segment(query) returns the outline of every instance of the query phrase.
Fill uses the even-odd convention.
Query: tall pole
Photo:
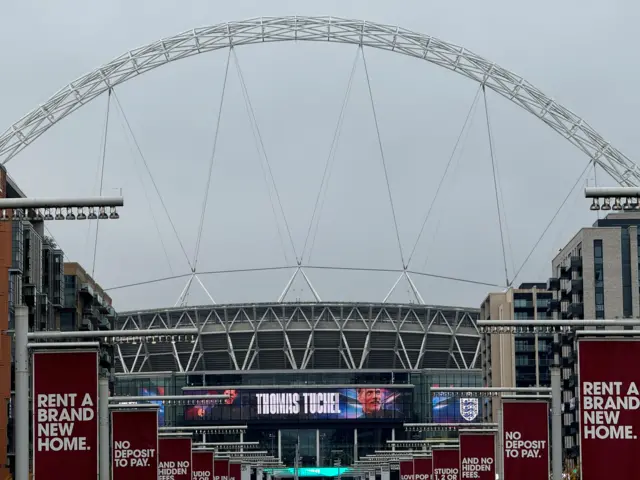
[[[503,410],[503,404],[502,399],[499,399],[499,407],[497,412],[498,418],[498,424],[497,443],[498,449],[497,453],[498,465],[498,473],[501,480],[504,478],[504,444],[503,446],[504,438],[504,433]]]
[[[294,480],[299,480],[298,474],[299,460],[299,435],[297,438],[295,449],[294,470]]]
[[[104,372],[99,376],[98,399],[99,431],[99,480],[110,480],[110,440],[109,417],[109,381],[108,374]]]
[[[560,348],[559,335],[554,333],[554,356],[551,368],[552,408],[552,420],[551,424],[552,442],[552,480],[562,480],[562,397],[560,367]]]
[[[29,480],[29,474],[29,358],[28,345],[28,306],[18,305],[15,308],[15,331],[14,335],[15,349],[15,428],[16,480]]]

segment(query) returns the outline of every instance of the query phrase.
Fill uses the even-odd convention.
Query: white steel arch
[[[110,89],[138,75],[176,60],[211,51],[243,45],[287,41],[322,41],[366,46],[398,53],[425,60],[479,82],[537,117],[585,153],[623,186],[640,186],[640,167],[609,143],[582,119],[544,94],[521,77],[485,59],[462,47],[425,35],[394,26],[333,17],[263,17],[199,28],[178,34],[130,51],[72,82],[15,123],[0,135],[0,162],[5,164],[56,123],[82,106]]]

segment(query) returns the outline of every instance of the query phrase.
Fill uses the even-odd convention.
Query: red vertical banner
[[[216,459],[214,456],[214,480],[228,480],[229,472],[229,463],[228,459]]]
[[[228,475],[228,480],[241,480],[241,463],[233,462],[232,464],[230,461],[228,469],[229,472]]]
[[[580,418],[575,419],[580,425],[580,440],[581,476],[583,480],[599,480],[607,478],[638,478],[638,452],[640,448],[638,437],[640,430],[640,372],[636,366],[640,357],[640,341],[632,339],[591,339],[581,338],[578,342],[578,371]]]
[[[192,480],[192,439],[184,437],[165,437],[159,439],[158,456],[159,464],[157,480]]]
[[[460,480],[459,471],[459,448],[440,448],[433,448],[433,469],[432,480]]]
[[[502,400],[503,416],[504,446],[504,480],[537,480],[549,478],[549,407],[546,401]]]
[[[400,480],[414,480],[414,463],[413,459],[408,461],[399,461],[399,470]]]
[[[192,454],[193,480],[212,480],[214,476],[214,460],[212,452],[202,451],[193,451]]]
[[[158,473],[158,412],[157,408],[147,408],[138,410],[128,409],[115,409],[111,411],[112,451],[112,480],[156,480]]]
[[[75,478],[95,478],[98,473],[98,359],[97,351],[44,351],[33,353],[32,395],[33,407],[33,476],[41,480],[57,480],[71,476]]]
[[[432,458],[424,457],[418,457],[414,459],[413,463],[414,475],[414,480],[432,480],[433,469],[433,465]]]
[[[495,468],[495,441],[496,437],[494,433],[470,432],[460,432],[459,439],[460,475],[461,479],[495,480],[496,469]]]

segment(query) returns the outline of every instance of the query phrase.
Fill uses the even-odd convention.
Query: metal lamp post
[[[118,219],[117,207],[122,207],[124,203],[122,197],[102,198],[50,199],[24,198],[0,199],[0,221],[39,221],[96,219],[94,220]],[[14,337],[15,347],[15,383],[16,395],[15,399],[16,465],[16,480],[28,480],[29,474],[29,381],[28,308],[20,304],[16,308],[16,316]],[[108,378],[105,383],[101,375],[99,384],[101,412],[106,406],[105,419],[100,415],[100,437],[102,438],[106,430],[108,456],[108,406],[105,401],[108,396]],[[101,479],[104,466],[100,465]],[[105,384],[107,394],[103,395]]]

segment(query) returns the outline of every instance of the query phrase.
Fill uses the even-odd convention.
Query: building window
[[[623,311],[623,318],[630,318],[633,316],[632,297],[631,265],[630,231],[628,227],[621,229],[621,245],[622,289]]]
[[[604,275],[603,252],[602,240],[594,240],[593,249],[594,247],[594,272],[595,306],[595,315],[596,319],[605,319],[604,300]]]
[[[529,298],[514,298],[514,307],[517,308],[531,308],[533,305],[533,301]]]

